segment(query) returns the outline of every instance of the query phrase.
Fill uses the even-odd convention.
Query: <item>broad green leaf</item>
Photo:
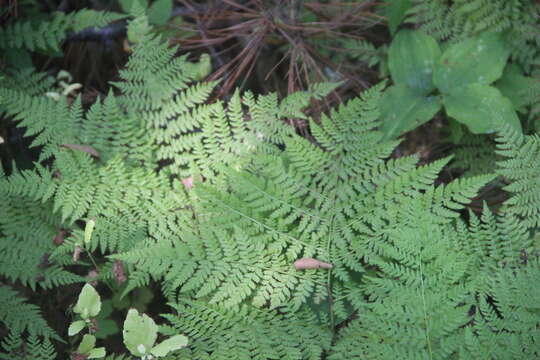
[[[397,85],[403,84],[408,86],[420,94],[425,95],[434,89],[432,78],[434,64],[440,58],[440,50],[436,40],[420,31],[408,30],[400,30],[392,42],[388,52],[388,64],[392,78]]]
[[[507,61],[510,52],[498,34],[492,33],[486,33],[477,37],[468,39],[453,45],[446,49],[435,66],[434,70],[433,79],[436,86],[444,93],[449,93],[453,89],[475,83],[487,85],[500,78]]]
[[[411,0],[385,0],[385,13],[388,20],[390,31],[392,35],[396,32],[397,28],[404,18],[407,11],[411,6]]]
[[[526,96],[532,87],[537,86],[537,82],[534,78],[525,76],[519,66],[511,64],[506,67],[501,79],[497,80],[496,86],[504,96],[511,100],[516,110],[520,112],[526,112],[525,106],[529,105],[530,101],[530,97]]]
[[[110,319],[110,316],[113,311],[113,304],[112,300],[106,300],[102,302],[102,306],[99,314],[96,318],[99,324],[99,328],[94,334],[97,339],[103,339],[111,335],[117,334],[119,332],[119,328],[115,320]]]
[[[380,129],[383,133],[386,139],[394,138],[423,124],[431,119],[439,110],[441,106],[440,97],[436,96],[427,97],[417,93],[405,85],[396,85],[388,88],[381,99],[380,107],[382,124]]]
[[[88,359],[102,358],[105,357],[106,353],[106,351],[104,347],[99,347],[101,348],[95,348],[91,350],[88,354]]]
[[[152,319],[145,314],[140,315],[136,309],[130,309],[124,323],[123,334],[124,344],[133,355],[141,357],[148,354],[153,347],[156,340],[158,327]]]
[[[87,244],[90,242],[94,227],[95,227],[95,220],[93,219],[91,219],[87,221],[84,232],[84,243]]]
[[[177,350],[187,346],[188,342],[188,337],[181,335],[177,335],[165,340],[152,348],[151,353],[156,356],[161,357],[166,356],[169,352]]]
[[[509,99],[505,98],[497,89],[489,85],[477,84],[472,84],[467,86],[454,89],[450,94],[443,96],[443,102],[446,108],[447,114],[468,127],[471,132],[477,134],[494,132],[504,124],[508,124],[516,130],[521,132],[521,126],[518,118]]]
[[[72,323],[71,323],[68,329],[68,336],[72,336],[78,334],[85,326],[86,322],[83,320],[79,320]]]
[[[101,302],[100,297],[96,290],[89,284],[85,284],[80,294],[77,302],[74,308],[74,312],[80,314],[83,319],[87,319],[91,317],[95,317],[99,312],[101,308]]]
[[[77,350],[78,354],[86,354],[90,352],[95,346],[96,339],[93,335],[85,334]]]
[[[162,25],[166,24],[170,17],[172,13],[173,7],[173,0],[158,0],[153,2],[148,12],[148,17],[150,24],[157,25]]]

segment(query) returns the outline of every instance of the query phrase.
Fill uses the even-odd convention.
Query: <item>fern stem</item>
[[[425,295],[425,288],[423,276],[424,276],[422,265],[422,259],[420,258],[419,264],[420,274],[421,290],[423,306],[424,320],[424,322],[426,330],[426,339],[428,350],[430,360],[431,359],[433,359],[433,355],[430,337],[429,330],[429,326],[427,316],[426,304]]]

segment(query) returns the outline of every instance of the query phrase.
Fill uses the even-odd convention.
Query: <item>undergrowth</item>
[[[444,150],[413,148],[386,132],[381,113],[389,89],[399,87],[400,75],[393,59],[387,72],[386,49],[399,29],[413,24],[440,42],[443,49],[484,37],[483,32],[507,32],[520,39],[509,55],[508,69],[521,69],[496,85],[506,95],[536,81],[538,46],[528,32],[535,20],[528,16],[519,21],[514,17],[538,8],[521,0],[509,3],[404,1],[382,6],[368,0],[350,4],[292,2],[283,8],[269,2],[223,2],[221,16],[213,6],[205,18],[191,2],[143,1],[134,0],[109,3],[111,11],[83,9],[17,18],[14,9],[26,10],[22,1],[2,17],[0,91],[2,170],[0,181],[0,359],[166,358],[183,359],[540,359],[540,311],[538,303],[540,198],[538,192],[540,141],[536,132],[537,104],[531,87],[528,100],[505,99],[515,113],[516,124],[491,122],[490,134],[475,134],[435,110],[421,131],[438,126],[433,144],[446,143]],[[90,26],[98,32],[112,22],[127,23],[122,44],[128,60],[109,81],[107,92],[97,93],[68,72],[54,71],[47,59]],[[257,90],[233,89],[236,81],[268,45],[279,43],[280,55],[290,60],[290,76],[271,92],[259,94]],[[360,93],[352,94],[351,78],[330,76],[330,59],[351,65],[364,60],[376,74]],[[247,41],[259,41],[221,67],[215,53],[230,40],[239,42],[245,29],[251,29]],[[174,18],[183,15],[190,31],[181,40],[169,38]],[[211,56],[192,57],[175,43],[206,48]],[[361,19],[373,42],[357,38],[359,30],[346,22]],[[348,57],[326,47],[331,41],[352,50]],[[334,107],[319,106],[336,95],[342,98]],[[310,33],[326,34],[312,44],[307,40]],[[238,19],[237,29],[219,17]],[[406,129],[410,138],[420,133],[411,126]],[[384,78],[390,73],[395,84],[390,87]],[[315,59],[314,48],[328,57]],[[499,195],[495,207],[488,193]],[[355,75],[367,69],[359,63]],[[390,33],[384,24],[389,13]]]

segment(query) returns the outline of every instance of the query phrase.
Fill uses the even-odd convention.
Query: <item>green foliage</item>
[[[48,338],[42,340],[35,334],[31,334],[27,340],[23,341],[19,334],[11,332],[0,344],[1,349],[6,352],[0,352],[0,359],[11,360],[56,360],[57,356],[53,345]]]
[[[505,67],[509,52],[504,43],[500,40],[500,36],[494,33],[487,33],[479,36],[462,41],[447,48],[437,62],[435,67],[433,80],[436,86],[444,93],[448,92],[459,87],[474,84],[488,85],[500,78]]]
[[[89,284],[85,284],[80,294],[77,302],[73,310],[76,313],[80,314],[83,319],[86,320],[92,317],[96,317],[101,309],[101,300],[99,295],[95,289]]]
[[[158,328],[153,319],[149,317],[145,314],[139,315],[137,310],[130,309],[124,322],[123,335],[125,345],[134,356],[142,357],[143,359],[155,357],[161,357],[166,356],[169,352],[177,350],[186,346],[189,340],[183,335],[176,335],[171,337],[156,345],[154,345],[157,338],[157,332]]]
[[[439,111],[442,105],[440,96],[427,96],[417,93],[405,84],[398,84],[390,87],[386,90],[381,102],[381,117],[384,121],[381,126],[381,130],[385,135],[386,138],[393,138],[417,127],[432,119],[435,114]]]
[[[104,347],[96,348],[95,345],[96,340],[95,336],[89,334],[85,334],[82,340],[77,349],[76,353],[85,357],[89,359],[101,358],[106,355]]]
[[[402,30],[394,38],[388,52],[388,63],[392,79],[398,84],[403,84],[420,94],[424,95],[430,93],[434,88],[433,79],[433,67],[440,57],[441,52],[437,43],[434,39],[424,33],[410,30]]]
[[[510,182],[504,189],[513,195],[505,204],[505,211],[516,216],[528,227],[537,227],[540,223],[540,205],[537,200],[536,194],[536,185],[539,179],[538,174],[537,157],[540,151],[540,140],[537,135],[525,136],[505,127],[499,134],[497,152],[501,156],[507,159],[498,163],[499,167],[498,172],[505,179]]]
[[[447,114],[451,117],[466,125],[471,132],[475,134],[482,133],[492,133],[499,127],[505,124],[511,126],[514,130],[521,131],[521,125],[510,100],[504,97],[496,88],[478,83],[457,88],[451,91],[445,96],[443,96],[443,101]]]
[[[177,314],[168,314],[164,315],[174,326],[169,329],[165,328],[163,332],[172,334],[181,332],[186,334],[190,340],[189,346],[179,352],[179,359],[279,359],[283,358],[292,359],[320,359],[324,349],[330,346],[331,336],[330,331],[318,323],[314,315],[307,311],[283,314],[279,311],[270,311],[243,305],[235,312],[228,311],[222,307],[210,304],[205,301],[180,301],[173,306]]]
[[[114,13],[84,9],[77,12],[67,14],[61,13],[55,13],[52,19],[37,22],[33,20],[23,21],[18,21],[0,30],[0,48],[5,49],[24,49],[32,51],[40,50],[41,51],[56,51],[60,50],[60,44],[66,38],[68,31],[78,31],[90,27],[102,27],[111,22],[124,18],[124,15]]]
[[[538,16],[540,9],[538,2],[527,0],[460,0],[449,2],[442,0],[411,0],[412,6],[408,13],[407,22],[419,25],[422,30],[439,41],[444,40],[455,42],[468,38],[484,31],[502,33],[508,46],[512,49],[512,58],[519,62],[528,71],[538,64],[539,53],[537,40],[538,32]]]
[[[516,131],[521,129],[520,121],[514,109],[522,107],[522,103],[513,104],[497,88],[488,85],[501,77],[510,52],[498,34],[486,33],[452,44],[441,54],[438,45],[434,39],[420,31],[402,30],[395,37],[389,50],[389,68],[395,85],[388,88],[381,102],[381,108],[383,124],[381,128],[387,138],[392,138],[412,129],[430,120],[440,108],[442,102],[448,115],[466,126],[474,134],[493,132],[503,124],[510,124]],[[428,96],[435,88],[440,92],[440,96]],[[503,82],[508,92],[509,85],[507,80]]]
[[[460,134],[459,138],[454,140],[455,146],[453,153],[454,157],[452,163],[450,164],[452,168],[456,168],[465,172],[462,176],[471,176],[490,173],[496,168],[496,162],[497,158],[495,152],[495,142],[487,136],[470,134],[462,129],[460,124],[456,122],[457,129],[452,132]]]
[[[81,98],[61,93],[54,99],[45,94],[52,86],[51,78],[22,71],[6,71],[0,87],[1,110],[30,136],[41,153],[31,169],[16,169],[0,180],[0,193],[5,200],[0,208],[0,270],[6,282],[24,286],[48,288],[84,281],[77,273],[91,262],[100,282],[123,281],[122,296],[153,281],[158,282],[172,310],[162,315],[170,324],[158,327],[148,315],[129,309],[123,330],[124,343],[133,356],[198,359],[409,359],[534,358],[540,356],[538,289],[529,285],[540,275],[537,229],[540,219],[540,202],[537,197],[539,137],[524,135],[508,118],[514,116],[512,104],[490,85],[502,75],[507,55],[496,35],[479,35],[450,45],[440,54],[437,43],[427,35],[411,31],[400,32],[390,49],[389,69],[396,84],[384,92],[382,83],[328,112],[311,116],[304,112],[312,99],[322,100],[337,84],[314,84],[281,100],[274,94],[234,93],[227,101],[211,99],[218,82],[197,82],[208,70],[208,57],[192,64],[154,33],[145,16],[131,20],[128,30],[137,36],[130,59],[114,84],[117,90],[85,107]],[[479,132],[499,130],[498,171],[511,195],[495,214],[486,205],[479,216],[466,206],[495,175],[467,176],[442,184],[438,176],[451,160],[451,156],[417,167],[417,156],[390,157],[399,142],[385,139],[412,128],[411,120],[423,122],[440,108],[439,97],[428,97],[437,87],[448,114],[459,120],[480,116],[469,128]],[[56,356],[48,338],[55,336],[34,305],[29,304],[9,286],[0,288],[0,320],[11,332],[2,343],[6,358],[50,359]],[[88,326],[75,352],[88,358],[106,357],[89,323],[101,311],[101,301],[94,287],[86,284],[73,310],[84,319],[72,322],[67,334],[75,336]],[[399,106],[401,100],[410,108],[398,126],[387,128],[388,104]],[[286,124],[292,119],[306,121],[310,137],[302,137]],[[476,49],[482,41],[489,49],[466,60],[453,55]],[[500,81],[507,90],[522,79],[513,75]],[[298,267],[299,260],[327,266]],[[156,345],[158,331],[170,337]],[[411,63],[399,63],[395,57],[410,58]],[[486,125],[489,116],[503,117]]]
[[[18,338],[18,336],[26,331],[32,335],[41,336],[48,338],[54,338],[59,339],[58,335],[52,330],[42,316],[39,307],[29,303],[14,290],[7,285],[3,285],[0,289],[0,304],[3,304],[0,308],[0,322],[4,324],[10,331],[12,338],[11,342]],[[9,347],[3,346],[9,352]]]
[[[384,6],[386,7],[385,12],[388,19],[389,27],[392,35],[396,33],[397,28],[404,18],[411,5],[411,0],[386,0]]]

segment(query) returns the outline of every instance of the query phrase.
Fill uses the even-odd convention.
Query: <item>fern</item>
[[[26,331],[33,336],[42,336],[48,338],[52,338],[59,339],[58,335],[52,330],[42,316],[39,307],[28,303],[18,295],[18,293],[8,286],[4,285],[0,289],[0,298],[2,306],[0,309],[0,321],[10,330],[12,338],[7,342],[12,343],[19,339],[19,335]],[[4,349],[7,346],[3,345]]]
[[[57,359],[57,355],[52,344],[48,338],[46,338],[42,341],[34,334],[29,336],[28,341],[23,341],[20,336],[12,332],[4,340],[0,345],[4,349],[5,353],[0,353],[0,359],[13,360],[52,360]]]
[[[200,185],[195,188],[198,202],[194,205],[198,225],[180,234],[180,242],[162,240],[127,253],[113,256],[165,281],[165,292],[173,299],[177,290],[181,299],[188,296],[200,302],[241,313],[245,302],[259,308],[280,309],[289,313],[318,307],[319,319],[331,327],[349,317],[352,308],[362,315],[370,309],[372,318],[368,323],[363,316],[361,327],[387,329],[399,318],[383,319],[398,305],[380,302],[388,296],[397,302],[406,299],[415,309],[415,318],[399,320],[415,326],[393,335],[396,339],[416,335],[409,357],[434,345],[425,339],[426,332],[433,331],[441,336],[456,331],[452,353],[459,342],[460,328],[468,322],[467,311],[459,305],[464,298],[471,299],[471,285],[464,286],[467,260],[458,253],[450,259],[447,254],[456,240],[452,226],[458,210],[493,176],[476,177],[435,188],[431,185],[448,159],[416,169],[416,158],[404,158],[385,163],[383,159],[391,152],[395,143],[380,143],[380,134],[374,131],[377,116],[376,105],[381,88],[376,88],[321,120],[321,125],[312,124],[312,133],[320,147],[291,134],[284,139],[285,149],[282,154],[258,155],[244,170],[224,172],[228,179],[226,191]],[[358,354],[376,354],[397,354],[407,356],[407,349],[397,349],[395,343],[383,352],[380,340],[391,334],[382,332],[364,347],[358,347]],[[291,263],[302,257],[313,257],[333,264],[331,273],[319,270],[295,271]],[[364,273],[379,269],[372,280],[366,280]],[[181,320],[182,330],[189,329],[188,320]],[[415,306],[423,298],[426,303],[419,309]],[[420,231],[425,243],[416,243]],[[403,229],[410,224],[419,224],[408,231]],[[445,245],[440,241],[450,235]],[[420,285],[419,279],[425,279],[425,284]]]
[[[295,314],[281,314],[275,311],[263,311],[246,306],[239,308],[238,312],[232,313],[220,307],[214,306],[201,301],[186,301],[173,306],[177,315],[164,315],[173,324],[171,334],[181,332],[187,335],[192,341],[189,349],[179,354],[179,358],[200,359],[320,359],[324,350],[330,346],[330,332],[318,323],[313,315],[306,312]]]
[[[59,13],[55,13],[52,19],[37,22],[32,20],[22,21],[18,21],[13,24],[8,25],[0,30],[0,48],[6,49],[11,48],[22,48],[32,51],[39,50],[43,51],[52,50],[60,51],[60,44],[66,37],[69,31],[79,31],[88,27],[102,27],[111,22],[124,18],[124,15],[84,9],[70,14]]]
[[[13,281],[19,280],[23,284],[35,289],[37,285],[46,288],[82,281],[81,277],[71,273],[50,261],[49,256],[55,247],[53,239],[57,233],[58,221],[51,217],[52,208],[50,204],[44,205],[30,201],[24,197],[10,196],[5,198],[3,205],[0,209],[0,274]]]
[[[315,120],[302,112],[312,98],[320,99],[331,91],[336,84],[315,84],[280,101],[276,94],[235,93],[228,102],[210,99],[216,83],[193,83],[198,69],[149,30],[144,31],[116,85],[120,92],[98,100],[86,110],[79,99],[45,97],[51,79],[41,75],[15,86],[15,81],[26,72],[7,73],[0,89],[1,109],[16,121],[43,151],[32,169],[16,170],[0,179],[0,193],[6,200],[0,210],[0,272],[7,280],[27,286],[51,288],[83,280],[69,271],[76,247],[106,255],[99,280],[111,281],[113,260],[123,262],[129,279],[123,294],[157,280],[173,311],[162,315],[171,323],[161,328],[166,334],[186,333],[191,341],[178,358],[216,359],[475,358],[537,358],[538,307],[534,302],[537,290],[527,286],[538,274],[537,214],[540,202],[536,197],[538,139],[506,130],[499,135],[499,174],[511,183],[505,188],[514,194],[495,215],[486,206],[480,217],[470,212],[466,223],[462,218],[468,203],[495,175],[466,176],[446,184],[434,185],[452,158],[444,158],[419,167],[415,156],[388,159],[399,142],[384,142],[378,129],[378,108],[383,84],[375,87]],[[0,289],[0,298],[16,312],[0,309],[0,319],[13,333],[2,345],[9,358],[51,358],[55,356],[48,342],[35,336],[53,337],[37,309],[8,287]],[[296,118],[308,122],[311,139],[298,136],[287,123]],[[306,258],[326,262],[325,268],[296,269],[295,262]],[[90,219],[96,220],[92,237],[86,239],[82,225]],[[481,8],[464,7],[460,10],[469,14]],[[26,331],[30,334],[24,346],[20,334]],[[51,242],[62,233],[61,245]]]
[[[490,173],[496,165],[497,158],[495,154],[495,145],[493,140],[485,136],[472,135],[467,130],[459,140],[456,147],[453,152],[454,158],[451,167],[464,171],[464,176],[472,176]]]
[[[505,129],[499,133],[497,153],[507,159],[498,163],[499,166],[498,173],[512,183],[503,188],[514,195],[504,204],[504,211],[517,217],[522,220],[527,227],[537,227],[540,222],[540,204],[536,190],[538,179],[538,170],[536,164],[540,149],[540,141],[537,135],[525,136],[509,129]]]

